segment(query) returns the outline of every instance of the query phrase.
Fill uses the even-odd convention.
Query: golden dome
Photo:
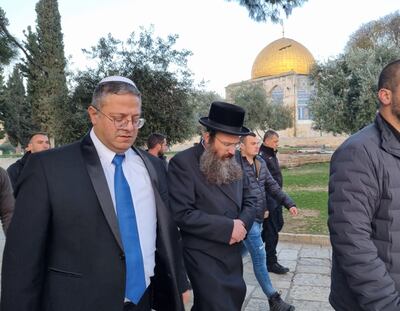
[[[263,49],[257,56],[253,64],[251,78],[256,79],[261,77],[272,76],[293,71],[299,74],[309,74],[311,67],[315,62],[314,58],[307,48],[298,42],[288,38],[282,38],[272,42]]]

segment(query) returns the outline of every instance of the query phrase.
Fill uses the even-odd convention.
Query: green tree
[[[284,13],[286,18],[289,16],[294,8],[302,6],[307,0],[227,0],[233,2],[234,1],[239,2],[240,5],[245,7],[249,12],[250,18],[258,22],[265,22],[270,19],[274,23],[278,22],[282,20],[282,14]]]
[[[314,125],[316,129],[322,130],[336,134],[352,134],[373,121],[378,107],[377,95],[377,82],[379,74],[383,67],[388,63],[400,57],[400,48],[376,47],[371,49],[362,49],[356,48],[345,54],[338,56],[337,58],[315,66],[311,74],[311,78],[316,89],[316,96],[311,99],[310,108],[313,115]]]
[[[194,89],[192,75],[187,66],[187,58],[192,54],[188,50],[178,50],[174,48],[178,35],[169,35],[166,40],[158,37],[153,39],[153,28],[147,29],[142,28],[138,34],[133,32],[125,43],[109,35],[105,38],[101,38],[96,46],[86,51],[87,55],[96,62],[98,66],[78,73],[76,77],[77,84],[72,97],[80,111],[84,111],[90,103],[93,90],[99,80],[106,76],[117,74],[128,77],[134,81],[143,95],[143,115],[146,120],[145,126],[140,130],[137,143],[142,146],[151,132],[159,132],[167,135],[171,143],[182,141],[190,137],[194,133],[193,114],[194,109],[190,104],[190,97]],[[85,126],[83,130],[87,130],[88,126]]]
[[[255,83],[250,83],[252,84],[243,85],[233,90],[232,96],[234,103],[242,107],[246,110],[245,125],[255,132],[261,137],[261,135],[258,131],[264,132],[269,129],[272,128],[276,130],[281,130],[292,126],[293,114],[292,109],[286,106],[272,103],[272,101],[268,100],[264,89],[261,84]]]
[[[16,56],[17,52],[16,53],[16,48],[14,44],[10,39],[8,35],[7,26],[9,25],[9,21],[6,17],[4,10],[0,7],[0,67],[3,65],[7,65],[12,58]]]
[[[74,119],[72,107],[69,107],[68,92],[65,73],[66,61],[64,53],[63,35],[61,28],[61,18],[58,9],[58,4],[57,0],[39,0],[36,6],[37,19],[36,32],[33,32],[28,26],[28,31],[26,34],[26,40],[25,47],[29,55],[22,68],[27,77],[28,99],[32,107],[34,123],[39,126],[40,130],[46,132],[56,140],[56,144],[62,144],[71,141],[70,133],[71,129],[70,121]]]
[[[377,20],[371,21],[363,25],[355,32],[351,35],[345,49],[348,53],[352,49],[356,48],[367,49],[372,49],[376,47],[382,46],[391,47],[400,47],[400,15],[399,10],[395,12],[387,15]]]
[[[313,115],[314,128],[338,134],[352,134],[372,122],[378,108],[377,91],[377,80],[382,69],[387,63],[400,58],[400,16],[398,11],[361,26],[349,39],[344,53],[335,58],[316,65],[311,74],[311,78],[316,90],[316,95],[311,99],[310,109]]]
[[[32,112],[30,105],[26,100],[25,88],[23,82],[23,77],[17,65],[14,68],[12,73],[9,78],[6,86],[2,95],[1,104],[1,109],[2,113],[0,117],[2,121],[9,140],[13,146],[26,145],[30,135],[33,130],[38,130],[33,127],[31,116]]]
[[[4,81],[3,71],[1,67],[0,68],[0,121],[3,121],[5,117],[5,113],[6,97],[6,93]],[[3,126],[0,126],[0,139],[3,139],[5,136],[4,123]]]

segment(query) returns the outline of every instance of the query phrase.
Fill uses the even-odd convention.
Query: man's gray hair
[[[123,95],[127,94],[131,94],[137,96],[141,100],[141,93],[133,82],[129,83],[123,80],[108,80],[105,78],[97,85],[94,91],[92,98],[92,105],[99,109],[101,108],[104,97],[110,94]]]
[[[270,129],[266,131],[264,135],[263,140],[264,142],[267,139],[269,139],[273,137],[274,137],[274,136],[279,138],[279,134],[275,131],[271,129]]]

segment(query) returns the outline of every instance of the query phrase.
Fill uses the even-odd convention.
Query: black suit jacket
[[[90,136],[86,135],[82,141],[56,149],[32,155],[22,173],[16,192],[17,196],[15,213],[9,229],[4,253],[2,272],[1,311],[122,311],[123,307],[125,286],[125,258],[116,216],[104,173],[98,156]],[[164,171],[153,166],[163,165],[156,159],[151,159],[145,153],[135,149],[142,158],[151,178],[155,194],[157,215],[156,266],[152,294],[153,307],[158,310],[183,310],[181,294],[186,285],[182,268],[181,251],[178,245],[178,231],[167,206],[168,198]]]

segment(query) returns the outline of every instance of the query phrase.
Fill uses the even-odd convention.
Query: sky
[[[193,72],[196,82],[207,81],[207,89],[215,91],[224,97],[225,93],[224,89],[228,84],[250,79],[252,65],[258,53],[271,42],[282,37],[282,26],[271,22],[257,23],[249,18],[247,10],[236,3],[223,0],[90,0],[58,0],[64,37],[65,53],[70,59],[71,70],[86,68],[89,62],[80,49],[95,46],[100,38],[110,33],[116,38],[126,40],[131,32],[138,31],[140,26],[148,27],[154,25],[155,35],[165,38],[170,34],[180,35],[175,48],[191,50],[193,54],[189,59],[188,67]],[[350,37],[361,25],[396,11],[399,6],[399,0],[309,0],[300,8],[295,9],[284,23],[284,35],[299,42],[309,49],[317,61],[324,61],[341,53]],[[10,22],[9,31],[22,41],[23,31],[29,25],[35,28],[35,0],[2,0],[0,4]]]

